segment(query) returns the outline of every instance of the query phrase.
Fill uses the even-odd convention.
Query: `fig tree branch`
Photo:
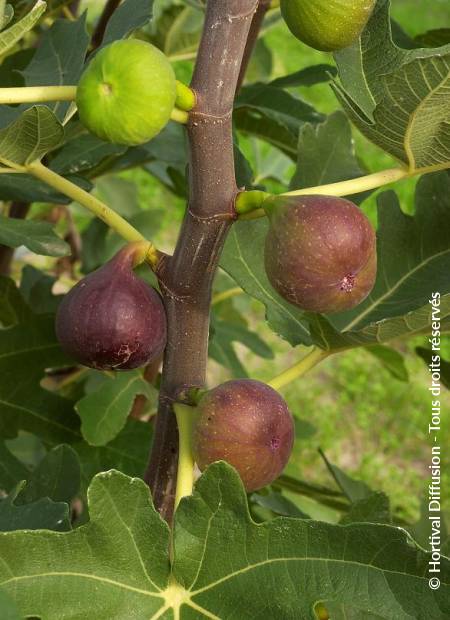
[[[92,50],[97,49],[101,45],[108,22],[114,12],[118,7],[121,1],[122,0],[107,0],[105,4],[94,31],[91,39],[92,45]]]
[[[164,518],[171,522],[174,506],[178,453],[178,437],[173,405],[188,388],[201,388],[205,385],[208,345],[211,289],[219,258],[227,233],[236,216],[234,206],[237,190],[234,167],[232,125],[232,109],[241,63],[252,18],[257,6],[257,0],[211,0],[207,3],[204,27],[191,86],[197,96],[197,104],[190,113],[188,126],[189,148],[189,203],[173,257],[162,259],[157,270],[165,303],[168,322],[168,343],[165,354],[160,395],[160,404],[155,426],[153,445],[145,478],[152,489],[154,503]]]
[[[264,18],[270,7],[271,0],[259,0],[258,6],[253,18],[248,37],[241,66],[239,78],[238,80],[237,91],[239,91],[244,81],[246,72],[258,38]]]

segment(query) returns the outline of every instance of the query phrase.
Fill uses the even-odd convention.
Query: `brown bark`
[[[247,40],[241,65],[240,74],[238,80],[237,92],[239,91],[244,81],[246,72],[252,55],[257,42],[260,31],[266,14],[270,7],[271,0],[259,0],[258,7],[254,15]]]
[[[156,421],[153,445],[149,464],[145,477],[152,490],[155,505],[165,519],[171,521],[173,510],[178,452],[178,434],[172,405],[182,391],[194,387],[203,387],[205,383],[208,344],[211,289],[221,251],[229,228],[235,218],[234,202],[237,192],[233,158],[232,117],[233,102],[246,42],[252,19],[257,7],[257,0],[210,0],[207,5],[204,29],[191,86],[197,94],[197,106],[190,114],[188,129],[190,156],[189,168],[190,194],[188,207],[173,257],[165,257],[159,266],[158,272],[168,317],[168,345],[165,353],[159,409]]]
[[[118,7],[121,1],[122,0],[107,0],[98,21],[91,39],[92,47],[92,51],[96,49],[101,45],[108,22],[114,12]]]

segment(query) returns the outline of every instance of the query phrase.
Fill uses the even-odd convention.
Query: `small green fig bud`
[[[321,51],[335,51],[347,47],[357,40],[368,21],[373,10],[376,0],[281,0],[280,5],[283,18],[291,31],[298,39],[311,47]]]
[[[227,382],[206,393],[198,405],[199,417],[194,429],[193,446],[195,459],[201,471],[214,461],[224,460],[234,467],[239,473],[247,491],[253,491],[271,483],[281,474],[289,459],[292,450],[294,438],[294,426],[293,419],[286,404],[279,394],[269,386],[257,381],[248,379],[240,379]]]
[[[128,246],[120,251],[107,263],[78,282],[64,298],[59,307],[56,318],[56,333],[62,347],[70,356],[85,366],[103,370],[129,370],[145,365],[157,359],[162,353],[166,344],[166,316],[162,301],[158,293],[133,273],[133,250]]]
[[[289,198],[267,209],[270,221],[270,226],[265,245],[265,269],[271,284],[286,300],[304,310],[328,314],[350,309],[362,302],[372,290],[376,279],[377,261],[375,233],[368,219],[356,205],[341,198],[322,196],[301,196]]]

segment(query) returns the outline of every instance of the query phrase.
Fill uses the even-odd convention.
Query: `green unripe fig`
[[[140,40],[121,40],[112,43],[99,51],[83,72],[77,88],[76,101],[81,121],[89,131],[106,141],[126,145],[138,145],[147,142],[157,135],[169,121],[176,99],[176,80],[172,67],[163,53],[151,44]]]
[[[281,474],[290,457],[294,439],[294,424],[292,416],[284,400],[273,388],[261,382],[249,379],[230,380],[206,393],[202,398],[198,406],[198,416],[193,435],[193,452],[198,467],[202,470],[215,461],[224,460],[238,471],[247,491],[253,491],[271,483]]]
[[[329,314],[351,309],[363,301],[371,291],[375,283],[377,267],[376,238],[375,232],[366,216],[356,205],[346,199],[324,196],[312,195],[308,196],[290,197],[267,208],[270,224],[265,246],[265,269],[272,286],[288,301],[306,311]]]
[[[290,30],[299,40],[313,48],[322,51],[336,51],[352,44],[360,35],[369,19],[375,4],[377,0],[281,0],[280,4],[282,16]]]

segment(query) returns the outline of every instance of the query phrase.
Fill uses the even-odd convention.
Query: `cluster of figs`
[[[351,308],[360,303],[373,287],[376,273],[376,254],[375,233],[365,215],[350,201],[332,197],[303,196],[268,210],[270,225],[265,248],[265,264],[270,281],[285,299],[305,310],[329,313]],[[134,244],[122,248],[111,260],[76,284],[62,300],[56,318],[56,332],[62,346],[70,356],[86,366],[101,370],[128,370],[143,366],[160,358],[166,345],[167,331],[165,308],[159,293],[134,273]],[[294,422],[286,404],[276,391],[259,381],[241,379],[227,382],[206,393],[199,402],[193,442],[195,459],[201,470],[216,460],[225,460],[237,469],[247,491],[253,491],[270,483],[279,476],[288,462],[294,439]]]
[[[285,300],[306,311],[330,314],[353,308],[366,298],[374,286],[377,264],[375,233],[369,221],[356,205],[341,198],[322,196],[298,196],[268,203],[266,210],[270,224],[265,246],[265,268],[270,282]],[[63,349],[74,359],[86,366],[101,370],[131,370],[161,359],[167,340],[166,312],[160,294],[135,274],[136,247],[131,243],[119,251],[112,259],[75,285],[61,302],[56,319],[56,332]],[[294,422],[286,403],[275,390],[261,382],[248,379],[227,382],[205,393],[198,403],[193,445],[196,462],[201,470],[217,460],[225,460],[237,469],[247,491],[254,491],[274,481],[281,473],[289,460],[294,440]],[[169,120],[175,104],[177,87],[173,71],[164,54],[145,41],[117,41],[100,50],[83,73],[78,87],[77,102],[80,118],[89,130],[104,140],[129,145],[144,143],[159,133]],[[281,11],[291,31],[303,41],[319,49],[337,49],[350,43],[359,35],[373,8],[374,0],[334,0],[332,7],[322,0],[281,0]]]

